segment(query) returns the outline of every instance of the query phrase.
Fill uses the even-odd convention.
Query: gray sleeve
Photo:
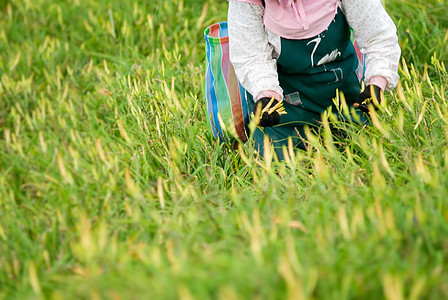
[[[383,76],[388,82],[386,90],[392,90],[397,84],[399,79],[398,68],[401,51],[398,43],[397,30],[395,25],[390,17],[385,10],[380,0],[342,0],[342,8],[349,24],[353,29],[355,39],[358,43],[361,53],[365,54],[366,63],[365,80],[367,85],[373,76]]]
[[[264,10],[262,6],[243,2],[229,1],[228,19],[230,56],[230,60],[234,67],[237,76],[244,88],[256,98],[258,94],[263,91],[270,90],[282,95],[283,92],[279,84],[277,72],[277,63],[273,56],[274,47],[269,43],[268,36],[263,23],[263,14]]]

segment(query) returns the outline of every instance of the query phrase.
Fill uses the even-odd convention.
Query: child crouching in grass
[[[257,150],[263,155],[263,141],[266,134],[274,147],[278,159],[283,160],[282,146],[287,145],[290,137],[295,147],[304,148],[305,125],[316,126],[321,122],[321,114],[330,106],[334,106],[333,101],[338,90],[344,93],[347,104],[355,107],[363,112],[368,112],[366,101],[374,95],[379,99],[382,92],[391,90],[397,85],[399,77],[397,71],[401,53],[396,32],[396,27],[379,0],[230,0],[228,14],[230,58],[238,78],[248,93],[248,103],[254,113],[259,108],[271,107],[282,101],[286,113],[262,113],[259,126],[253,134]],[[359,62],[351,38],[351,28],[360,50],[365,56],[365,67],[364,80],[366,87],[362,92],[359,77]],[[360,118],[365,121],[365,115],[359,111]]]

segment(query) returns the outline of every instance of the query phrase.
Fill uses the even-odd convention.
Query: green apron
[[[340,8],[329,26],[326,30],[314,37],[302,40],[294,40],[281,38],[281,54],[277,62],[279,82],[284,92],[284,106],[287,114],[281,116],[279,125],[271,127],[258,127],[254,133],[254,139],[256,147],[262,156],[264,152],[263,145],[264,135],[268,136],[274,146],[275,151],[279,160],[283,160],[283,145],[288,145],[288,138],[291,137],[294,145],[299,148],[305,148],[303,141],[305,137],[304,125],[318,126],[321,121],[321,115],[329,106],[333,106],[333,111],[335,111],[333,100],[336,96],[336,90],[342,91],[349,106],[355,101],[360,91],[360,84],[356,72],[358,61],[355,50],[350,38],[350,28],[341,10]],[[253,111],[254,101],[252,96],[248,95],[249,108]],[[360,113],[361,120],[365,120],[364,116]]]

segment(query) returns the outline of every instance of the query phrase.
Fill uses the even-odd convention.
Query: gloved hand
[[[280,121],[280,114],[276,111],[274,111],[269,114],[268,111],[264,111],[266,112],[262,112],[259,124],[259,126],[266,127],[271,127],[275,125],[278,125]],[[256,103],[256,112],[259,108],[261,112],[262,111],[264,110],[271,101],[272,98],[264,97],[265,98],[260,98]],[[270,108],[271,108],[275,106],[279,103],[275,98],[269,107]]]
[[[378,86],[374,85],[368,85],[358,96],[356,101],[353,106],[358,108],[362,111],[366,113],[368,113],[369,112],[368,105],[370,102],[376,108],[373,100],[373,96],[375,96],[378,102],[379,103],[380,103],[383,92]]]

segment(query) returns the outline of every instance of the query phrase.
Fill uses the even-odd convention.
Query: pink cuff
[[[270,98],[274,97],[275,99],[280,100],[284,98],[281,95],[274,91],[270,90],[265,90],[267,91],[263,91],[258,94],[256,100],[257,101],[262,98],[266,97]]]
[[[370,85],[375,85],[379,87],[384,91],[387,86],[388,82],[387,79],[381,76],[377,75],[371,77],[368,83]]]
[[[262,1],[260,0],[234,0],[232,1],[241,2],[251,3],[253,4],[262,5]]]

